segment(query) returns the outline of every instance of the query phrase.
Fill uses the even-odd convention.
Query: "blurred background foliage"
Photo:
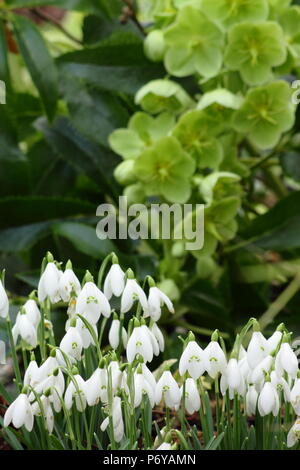
[[[103,202],[116,202],[123,191],[113,177],[113,171],[121,160],[109,147],[108,137],[114,129],[126,127],[130,116],[139,109],[134,102],[134,94],[150,80],[166,77],[166,72],[162,64],[149,61],[144,54],[143,44],[144,34],[130,2],[115,0],[1,0],[0,5],[0,79],[5,81],[7,90],[6,105],[0,106],[0,266],[7,270],[7,288],[17,304],[19,296],[27,295],[37,284],[41,260],[48,249],[60,261],[65,262],[70,258],[77,274],[82,277],[86,268],[95,274],[102,259],[112,250],[118,254],[123,267],[134,267],[140,280],[147,274],[158,277],[161,252],[134,241],[100,241],[96,236],[96,207]],[[272,168],[281,183],[280,189],[262,178],[260,166],[253,175],[253,193],[246,201],[252,214],[247,224],[241,217],[237,238],[217,248],[217,273],[206,278],[193,275],[195,260],[189,257],[183,267],[176,316],[163,319],[171,334],[175,325],[190,328],[199,333],[208,334],[216,328],[231,334],[251,316],[260,317],[287,287],[300,270],[300,141],[298,133],[300,118],[298,114],[293,133],[293,147],[287,143]],[[299,312],[300,295],[299,291],[283,308],[278,318],[300,335]],[[177,79],[191,95],[197,89],[193,79]]]

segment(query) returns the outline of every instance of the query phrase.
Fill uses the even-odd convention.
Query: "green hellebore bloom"
[[[168,113],[163,113],[155,118],[143,112],[137,112],[131,118],[128,125],[128,129],[117,129],[109,136],[109,141],[111,148],[125,159],[133,159],[138,157],[146,147],[151,145],[162,137],[169,134],[175,125],[175,120],[174,116]]]
[[[222,107],[232,109],[239,109],[243,102],[243,98],[240,96],[233,93],[226,89],[222,88],[219,88],[212,91],[206,93],[201,97],[197,106],[198,109],[204,109],[212,105],[212,104],[216,104]]]
[[[202,0],[202,9],[207,15],[211,19],[221,23],[226,27],[233,25],[233,24],[245,21],[250,21],[254,22],[266,20],[268,16],[269,10],[268,0]]]
[[[268,149],[274,147],[280,140],[281,134],[291,129],[295,121],[295,108],[292,103],[291,98],[292,91],[288,83],[283,81],[277,81],[264,86],[249,90],[246,96],[243,106],[236,113],[233,120],[233,126],[235,130],[247,136],[253,144],[262,149]]]
[[[144,50],[146,57],[155,62],[159,62],[163,60],[164,55],[166,48],[163,31],[159,30],[152,30],[147,36],[144,42]]]
[[[215,169],[219,166],[223,159],[223,147],[216,137],[220,129],[219,123],[215,122],[212,118],[203,111],[199,110],[192,110],[183,115],[178,122],[172,133],[180,142],[184,150],[188,152],[195,160],[199,168],[210,168]]]
[[[240,179],[239,175],[233,173],[227,172],[214,172],[200,180],[199,190],[206,204],[210,205],[216,200],[222,200],[232,195],[240,192],[238,186]]]
[[[182,77],[197,73],[206,78],[210,78],[216,76],[221,68],[223,56],[222,51],[224,43],[224,36],[221,30],[201,11],[193,6],[187,5],[179,11],[175,22],[165,30],[165,38],[167,46],[167,51],[165,55],[165,65],[168,72],[175,76]]]
[[[292,0],[268,0],[269,6],[269,18],[272,19],[278,19],[278,17],[282,14],[285,9],[289,7],[292,2]]]
[[[143,110],[153,114],[157,114],[164,111],[167,111],[175,113],[179,113],[190,107],[194,104],[192,99],[178,83],[169,80],[161,79],[157,79],[149,82],[138,91],[135,97],[135,103],[142,106]]]
[[[164,137],[157,142],[150,148],[145,150],[139,158],[135,162],[135,169],[136,177],[143,183],[145,191],[149,195],[161,195],[170,202],[184,203],[189,199],[191,192],[191,178],[195,170],[195,162],[182,148],[176,137]]]
[[[286,10],[281,16],[279,20],[284,32],[289,54],[292,56],[295,65],[299,65],[300,57],[300,6],[293,6]]]
[[[236,25],[229,31],[228,38],[228,44],[225,53],[225,64],[229,69],[239,71],[244,81],[249,85],[261,85],[270,79],[272,75],[272,67],[279,66],[285,62],[287,55],[287,50],[282,29],[276,22],[265,22],[260,24],[244,23]]]

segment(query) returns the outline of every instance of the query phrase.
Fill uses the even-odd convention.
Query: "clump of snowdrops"
[[[237,336],[231,352],[226,351],[226,346],[218,331],[213,332],[210,343],[204,349],[199,346],[193,333],[188,331],[185,340],[180,336],[182,351],[179,364],[171,358],[154,371],[150,368],[154,357],[164,351],[164,336],[157,323],[164,307],[174,314],[172,302],[156,285],[151,277],[147,276],[142,286],[138,283],[132,270],[123,271],[115,254],[108,255],[100,269],[97,284],[88,271],[80,284],[69,261],[64,270],[49,252],[44,260],[37,292],[33,292],[20,310],[12,327],[10,318],[8,298],[4,288],[4,275],[0,284],[0,316],[6,320],[15,372],[16,397],[11,397],[1,385],[1,390],[8,403],[4,418],[0,418],[5,439],[13,448],[42,449],[180,449],[273,449],[298,448],[300,437],[300,373],[297,357],[291,345],[291,335],[282,323],[267,340],[261,332],[257,321],[253,317]],[[57,303],[62,303],[66,310],[65,334],[58,344],[56,340],[50,312]],[[19,352],[23,355],[24,372],[23,376],[18,360]]]

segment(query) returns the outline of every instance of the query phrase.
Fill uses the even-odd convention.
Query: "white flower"
[[[19,428],[24,425],[27,430],[31,433],[33,426],[34,422],[34,418],[32,410],[31,405],[27,396],[25,393],[21,393],[16,399],[9,407],[6,412],[4,418],[4,427],[8,427],[12,421],[12,423],[15,428]]]
[[[194,379],[190,378],[188,378],[185,382],[185,397],[184,401],[185,405],[185,408],[188,414],[192,415],[193,414],[197,411],[199,411],[201,405],[200,396]],[[183,387],[184,389],[183,385],[180,390],[181,394],[181,398],[183,394]]]
[[[273,385],[275,389],[279,392],[283,391],[284,395],[284,398],[286,402],[290,402],[291,398],[291,392],[290,387],[286,380],[282,377],[278,377],[275,371],[272,371],[270,375],[272,385]]]
[[[175,408],[179,406],[180,400],[180,391],[177,383],[173,377],[170,371],[164,371],[161,377],[156,385],[155,392],[155,400],[156,404],[160,403],[163,398],[165,403],[168,408]]]
[[[144,317],[150,316],[155,322],[159,320],[161,316],[161,307],[165,304],[169,311],[169,312],[174,313],[174,308],[172,303],[168,296],[162,292],[159,288],[154,286],[149,288],[148,305],[148,311],[145,312]]]
[[[155,322],[150,329],[150,330],[156,339],[158,343],[159,348],[161,352],[165,352],[164,351],[165,346],[164,337],[161,331]]]
[[[265,373],[267,373],[270,371],[274,361],[274,359],[272,356],[268,355],[255,367],[250,376],[250,381],[258,385],[263,382],[265,377]]]
[[[100,400],[102,395],[102,388],[104,385],[107,390],[107,375],[105,369],[97,368],[91,376],[85,383],[85,391],[87,402],[89,406],[93,406],[97,404]]]
[[[267,343],[267,347],[269,354],[276,350],[281,340],[283,335],[282,332],[276,330],[270,338],[268,338]]]
[[[117,443],[119,443],[122,439],[124,435],[124,425],[123,421],[121,405],[121,401],[120,397],[115,397],[113,398],[112,409],[112,418],[113,426],[114,438]],[[108,417],[102,422],[101,427],[102,432],[104,432],[107,428],[109,424],[109,417]]]
[[[119,363],[115,360],[110,362],[107,369],[107,373],[111,375],[111,381],[112,389],[113,393],[116,393],[117,389],[121,386],[122,378],[122,372],[120,371],[120,367]]]
[[[225,395],[227,390],[229,389],[229,395],[230,399],[233,399],[236,392],[242,397],[245,395],[246,389],[245,379],[244,379],[240,369],[240,363],[235,358],[231,358],[229,361],[225,371],[221,377],[220,384],[220,388],[223,395]]]
[[[116,319],[115,318],[112,322],[109,332],[108,338],[110,344],[112,348],[116,350],[118,348],[120,340],[120,331],[121,325],[120,320]],[[124,327],[122,327],[121,335],[122,337],[122,341],[125,348],[126,348],[127,342],[127,333]]]
[[[160,354],[160,350],[159,346],[158,341],[152,332],[146,325],[142,325],[141,328],[148,336],[150,340],[152,346],[153,352],[154,355],[157,356]]]
[[[190,376],[194,379],[198,379],[205,371],[206,365],[203,351],[199,345],[194,341],[189,341],[186,347],[181,356],[179,364],[179,372],[182,377],[188,370]]]
[[[253,384],[250,384],[248,390],[246,394],[246,411],[248,416],[250,416],[255,415],[256,411],[257,402],[258,398],[258,394]]]
[[[290,448],[294,446],[300,439],[300,420],[298,417],[296,421],[290,430],[287,437],[287,447]]]
[[[36,302],[32,299],[30,299],[24,304],[23,308],[26,312],[28,318],[33,325],[33,326],[37,327],[40,322],[41,318],[41,314]]]
[[[145,378],[141,370],[141,373],[137,372],[134,375],[134,405],[136,408],[140,406],[144,394],[148,396],[151,407],[153,408],[154,406],[155,401],[154,396],[154,391],[152,387],[148,381]]]
[[[153,358],[153,348],[150,336],[147,332],[143,327],[139,326],[134,328],[132,333],[128,341],[126,350],[128,362],[132,363],[138,353],[143,357],[145,362],[151,362]]]
[[[56,369],[53,374],[48,376],[41,382],[34,386],[34,391],[40,395],[47,391],[49,394],[49,399],[51,403],[53,403],[54,408],[56,412],[60,411],[62,406],[60,398],[62,398],[65,388],[65,380],[62,372],[60,369]],[[33,392],[29,397],[31,402],[35,397]]]
[[[298,362],[297,357],[291,348],[289,344],[285,342],[286,343],[282,343],[278,353],[276,357],[275,364],[275,368],[276,372],[279,377],[283,375],[285,370],[292,378],[296,377],[298,369]]]
[[[37,346],[37,331],[35,326],[31,322],[26,313],[19,313],[17,316],[15,325],[13,326],[12,331],[14,342],[16,345],[19,335],[27,343],[34,348]]]
[[[147,365],[143,363],[141,366],[142,366],[142,373],[146,381],[149,383],[155,393],[156,384],[156,382],[155,378],[153,374],[147,366]]]
[[[247,349],[247,357],[248,363],[250,368],[253,369],[264,359],[268,352],[268,347],[266,338],[262,335],[262,333],[258,331],[254,331],[251,339]]]
[[[299,416],[300,414],[300,378],[297,378],[290,393],[290,400],[294,410],[297,416]]]
[[[258,410],[261,416],[265,416],[272,413],[275,418],[279,412],[279,399],[278,394],[275,388],[271,382],[266,382],[264,385],[262,390],[259,395],[258,402]]]
[[[148,314],[148,303],[147,298],[143,290],[139,285],[135,279],[127,279],[124,291],[123,292],[121,300],[121,313],[125,313],[129,311],[132,307],[135,301],[139,301],[143,309],[144,313]]]
[[[72,291],[77,297],[80,292],[81,288],[81,287],[80,283],[78,279],[72,269],[67,268],[64,272],[60,277],[59,284],[59,289],[60,295],[62,299],[65,302],[70,302]]]
[[[66,390],[65,397],[64,399],[66,408],[69,410],[72,408],[73,400],[75,400],[76,407],[79,412],[83,412],[85,410],[86,406],[85,382],[79,374],[75,374],[69,384]],[[74,382],[75,380],[76,386],[75,386]]]
[[[73,363],[72,358],[77,360],[78,362],[81,358],[81,356],[83,345],[83,343],[80,335],[76,327],[71,326],[66,333],[62,339],[59,347],[64,353],[66,353]]]
[[[212,379],[215,379],[219,373],[224,373],[227,365],[227,361],[224,353],[222,349],[217,341],[211,341],[205,349],[204,352],[205,364],[205,368]]]
[[[76,328],[81,338],[83,348],[86,349],[91,345],[95,345],[93,337],[89,330],[85,324],[80,318],[76,318]],[[98,334],[97,325],[93,324],[94,323],[89,323],[90,327],[93,329],[96,336],[97,338]],[[68,331],[70,327],[71,321],[67,319],[66,326],[66,331]]]
[[[50,435],[53,431],[54,425],[54,416],[51,404],[50,398],[45,396],[40,397],[42,408],[41,410],[40,403],[36,401],[32,406],[32,411],[35,416],[43,416],[44,414],[45,422],[46,426]]]
[[[163,443],[155,450],[172,450],[171,448],[171,444],[169,443]]]
[[[59,284],[61,273],[58,269],[54,262],[49,262],[46,267],[45,270],[41,276],[38,286],[38,298],[41,303],[48,297],[53,304],[59,302],[61,298],[59,290]]]
[[[7,295],[2,283],[0,279],[0,318],[5,318],[8,316],[9,310],[9,303]]]
[[[43,381],[46,377],[53,375],[54,372],[59,366],[58,362],[56,357],[55,357],[51,356],[47,358],[43,364],[37,369],[39,370],[34,370],[34,372],[32,376],[34,379],[34,383],[39,383]],[[58,351],[56,351],[56,356],[58,353]]]
[[[112,296],[120,297],[124,290],[125,286],[125,274],[118,264],[112,264],[112,265],[105,279],[104,284],[104,294],[109,301]]]
[[[107,299],[100,289],[92,282],[87,282],[82,289],[78,296],[76,306],[76,312],[81,315],[85,317],[91,323],[97,324],[101,314],[108,318],[111,314],[111,310],[110,305]]]

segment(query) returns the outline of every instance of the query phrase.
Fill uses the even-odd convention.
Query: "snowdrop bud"
[[[257,402],[258,398],[258,394],[253,384],[250,384],[246,395],[246,411],[248,416],[250,416],[255,415],[256,411]]]
[[[237,359],[233,358],[231,358],[228,363],[226,372],[227,378],[228,386],[234,390],[236,390],[239,388],[242,381],[242,378]]]
[[[85,317],[91,323],[97,324],[101,314],[103,314],[107,319],[111,313],[111,309],[108,300],[102,292],[94,283],[89,281],[84,286],[78,296],[76,306],[76,312],[81,315]]]
[[[81,287],[80,283],[78,279],[72,269],[72,267],[66,267],[66,269],[62,275],[61,275],[59,283],[59,290],[61,297],[64,302],[69,302],[71,298],[72,293],[76,295],[76,296],[80,293]],[[67,266],[72,266],[69,264],[67,264]]]
[[[287,342],[283,342],[281,345],[275,361],[275,369],[278,376],[282,376],[285,370],[292,378],[296,377],[298,369],[298,361],[297,357],[291,348],[291,347]]]
[[[191,377],[196,380],[202,375],[204,374],[206,366],[205,363],[204,353],[200,346],[196,342],[192,340],[193,341],[189,341],[186,347],[181,356],[179,364],[179,372],[182,377],[188,370]]]
[[[275,418],[279,412],[279,399],[278,394],[275,388],[270,381],[266,381],[261,392],[260,392],[258,400],[258,410],[261,416],[265,416],[272,413]]]
[[[290,448],[294,446],[300,439],[300,420],[298,417],[296,421],[290,430],[287,437],[287,447]]]
[[[161,315],[161,307],[165,304],[170,313],[174,313],[174,308],[172,303],[170,299],[157,287],[154,286],[149,288],[148,305],[148,311],[144,313],[144,317],[149,316],[156,322],[160,319]]]
[[[121,296],[124,290],[125,286],[125,274],[119,265],[120,264],[114,263],[111,267],[105,279],[104,284],[104,294],[109,301],[113,295],[117,297]]]
[[[151,362],[153,358],[153,346],[149,335],[142,326],[134,328],[132,333],[128,341],[126,350],[127,358],[129,363],[133,362],[137,354],[140,354],[143,358],[145,362]]]
[[[81,356],[83,345],[81,337],[76,327],[72,326],[68,329],[68,330],[65,335],[61,341],[60,345],[60,349],[71,358],[75,359],[79,361],[81,358]]]
[[[113,319],[109,332],[109,336],[108,336],[111,347],[116,350],[118,348],[120,340],[120,335],[121,323],[120,321],[117,317]],[[122,327],[121,335],[122,337],[122,341],[125,348],[127,344],[127,333],[124,327]]]
[[[195,380],[191,378],[188,378],[185,382],[185,396],[184,400],[185,406],[186,411],[191,415],[195,413],[197,411],[199,411],[201,404],[200,397]],[[182,386],[180,390],[181,394],[181,398],[182,396],[184,387]]]
[[[36,302],[32,299],[29,299],[24,305],[23,307],[25,311],[30,322],[36,327],[37,327],[39,323],[41,318],[41,314]]]
[[[58,269],[54,262],[49,262],[46,267],[45,270],[41,276],[38,286],[38,299],[42,303],[48,296],[52,304],[59,302],[61,299],[60,293],[59,284],[61,273]]]
[[[215,379],[219,373],[224,373],[227,367],[227,363],[225,355],[222,349],[217,341],[211,341],[205,349],[204,352],[205,363],[205,367],[208,373],[212,379]]]
[[[300,378],[298,377],[295,381],[294,385],[290,393],[290,400],[293,408],[297,416],[299,416],[300,414]]]
[[[122,295],[121,302],[121,313],[125,313],[129,311],[132,307],[135,301],[139,301],[142,307],[145,314],[148,314],[148,303],[147,298],[143,290],[139,285],[135,279],[128,278]]]
[[[9,310],[9,303],[7,295],[2,283],[1,279],[0,282],[0,318],[5,318],[8,316]]]
[[[22,392],[16,399],[8,408],[5,414],[4,419],[4,427],[8,427],[12,421],[13,426],[18,429],[24,425],[27,430],[31,433],[33,426],[34,422],[34,418],[31,406],[28,398],[26,394]]]
[[[168,408],[174,408],[179,406],[180,400],[180,391],[177,383],[173,377],[170,371],[164,371],[161,377],[157,383],[155,390],[155,400],[156,404],[160,403],[163,398],[165,403]]]
[[[75,400],[75,404],[78,411],[82,412],[86,409],[85,382],[78,373],[73,376],[73,380],[71,380],[67,388],[64,399],[67,410],[69,410],[72,408],[73,400]],[[75,387],[74,381],[77,385]]]
[[[34,349],[37,345],[37,332],[36,327],[32,324],[23,308],[21,312],[17,316],[16,322],[12,330],[14,342],[16,344],[19,336]]]
[[[254,331],[251,339],[247,349],[247,357],[248,363],[250,368],[253,369],[264,359],[267,354],[268,350],[267,341],[264,337],[260,331]]]

